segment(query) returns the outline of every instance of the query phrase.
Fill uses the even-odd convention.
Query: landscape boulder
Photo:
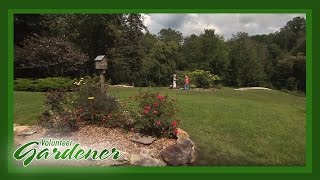
[[[145,145],[149,145],[154,141],[157,139],[151,136],[145,136],[140,134],[136,134],[132,139],[131,137],[131,141],[137,142]]]
[[[180,133],[180,135],[179,136],[177,132],[177,137],[179,137],[176,144],[169,146],[160,152],[161,155],[164,161],[169,165],[176,166],[181,165],[185,165],[189,164],[194,163],[196,158],[195,151],[195,144],[188,138],[186,138],[190,136],[186,133]],[[186,132],[184,131],[179,131],[182,132]]]
[[[185,131],[179,128],[177,128],[177,134],[176,135],[178,139],[181,138],[188,138],[186,139],[190,138],[188,133]]]
[[[130,164],[138,166],[149,166],[153,167],[166,166],[166,163],[161,160],[154,158],[151,157],[147,155],[135,154],[131,154],[130,160]]]

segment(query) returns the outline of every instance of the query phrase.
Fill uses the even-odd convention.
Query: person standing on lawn
[[[176,82],[177,78],[176,80],[176,74],[173,74],[173,87],[172,85],[173,89],[176,89]]]
[[[184,90],[189,90],[189,85],[190,81],[188,76],[185,76],[185,78],[184,82],[185,82],[184,86]]]

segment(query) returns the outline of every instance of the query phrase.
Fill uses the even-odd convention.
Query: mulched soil
[[[150,145],[145,145],[131,141],[130,139],[135,135],[135,133],[126,131],[122,129],[118,128],[113,128],[101,127],[94,125],[88,125],[79,128],[81,129],[72,133],[68,136],[63,137],[76,141],[74,142],[79,142],[84,145],[85,145],[99,149],[105,148],[104,146],[107,142],[111,144],[118,149],[122,151],[126,152],[130,154],[138,154],[142,151],[146,151],[151,157],[156,158],[160,158],[160,151],[165,148],[176,143],[176,140],[174,139],[163,138],[157,139]]]
[[[175,144],[177,140],[173,139],[163,138],[157,139],[150,145],[145,145],[138,143],[134,142],[130,140],[135,134],[134,132],[128,132],[122,129],[118,128],[108,128],[95,125],[87,125],[80,127],[77,131],[66,134],[53,133],[42,127],[38,126],[34,126],[30,127],[31,130],[35,130],[38,132],[32,135],[23,137],[18,136],[15,131],[14,143],[16,147],[25,143],[31,140],[35,140],[40,141],[42,137],[47,139],[51,138],[54,139],[73,140],[74,144],[78,142],[81,146],[93,148],[99,150],[114,147],[128,155],[133,154],[147,154],[153,158],[161,159],[160,151],[171,145]],[[17,125],[15,125],[15,129],[20,127]],[[85,166],[89,164],[87,163],[82,165]]]

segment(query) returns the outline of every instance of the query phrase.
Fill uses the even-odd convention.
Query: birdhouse
[[[95,63],[95,68],[99,70],[106,70],[107,68],[107,64],[108,66],[107,61],[107,59],[105,55],[100,55],[98,56],[94,59]]]

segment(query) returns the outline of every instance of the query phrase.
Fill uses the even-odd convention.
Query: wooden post
[[[101,93],[105,93],[105,76],[106,70],[104,69],[102,70],[100,70],[100,79],[101,89]]]
[[[95,67],[99,72],[100,75],[101,93],[105,93],[105,78],[106,70],[108,65],[107,62],[108,62],[106,57],[104,56],[106,55],[100,55],[98,56],[94,59],[95,63]]]

